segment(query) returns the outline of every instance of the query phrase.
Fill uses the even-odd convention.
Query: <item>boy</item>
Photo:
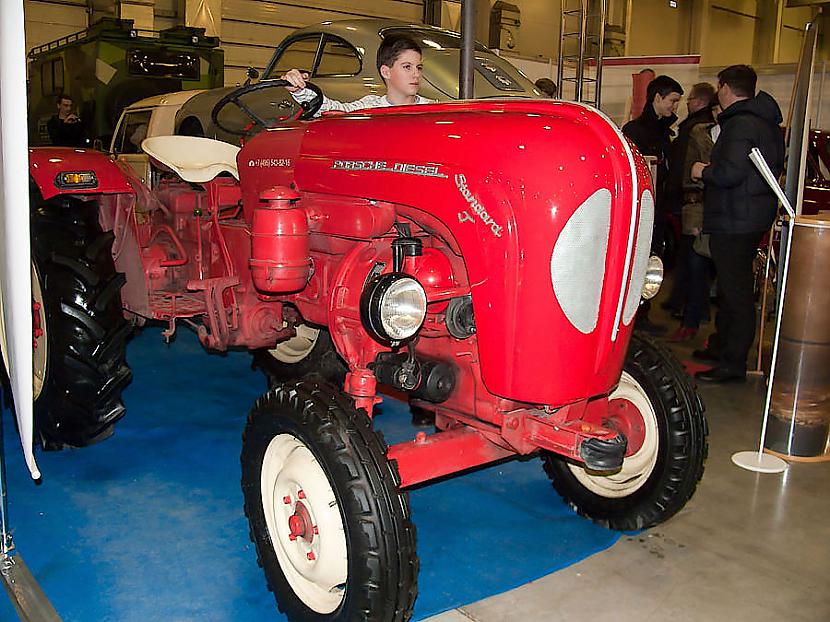
[[[387,91],[383,96],[371,94],[352,102],[340,102],[324,96],[322,105],[319,112],[334,110],[349,112],[362,109],[403,105],[433,103],[433,101],[422,97],[418,94],[423,67],[421,48],[412,38],[402,35],[391,35],[384,38],[377,51],[377,68],[386,85]],[[303,102],[313,99],[314,93],[304,85],[309,74],[292,68],[281,78],[290,82],[294,86],[286,87],[296,101]]]

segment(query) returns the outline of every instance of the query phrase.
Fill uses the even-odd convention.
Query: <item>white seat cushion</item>
[[[170,168],[186,181],[196,183],[202,183],[212,180],[221,172],[227,172],[239,179],[236,158],[240,150],[238,146],[208,138],[184,136],[155,136],[144,140],[141,145],[143,151],[153,159]]]

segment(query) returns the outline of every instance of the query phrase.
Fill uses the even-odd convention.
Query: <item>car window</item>
[[[361,62],[357,52],[352,46],[342,39],[336,38],[330,36],[326,38],[319,63],[315,75],[316,77],[337,76],[346,76],[355,75],[359,73],[361,69]]]
[[[290,42],[282,51],[277,59],[272,63],[267,72],[264,79],[274,79],[278,78],[290,69],[294,68],[311,73],[312,72],[317,51],[319,46],[320,34],[300,38]]]
[[[133,112],[127,112],[122,119],[119,125],[113,145],[113,153],[118,154],[135,154],[142,153],[140,146],[145,137],[146,139],[152,112],[151,110],[141,110]]]
[[[451,49],[460,49],[462,41],[461,36],[455,33],[427,29],[423,29],[407,27],[408,28],[391,28],[383,30],[380,34],[383,36],[392,35],[403,35],[413,38],[423,48],[431,48],[436,50]],[[485,52],[489,50],[480,43],[476,42],[475,47],[475,51]]]

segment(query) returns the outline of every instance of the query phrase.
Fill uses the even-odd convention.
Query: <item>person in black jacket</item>
[[[708,349],[694,352],[698,358],[717,361],[715,368],[695,374],[700,380],[719,383],[745,381],[747,355],[755,337],[755,312],[753,286],[753,260],[763,233],[770,228],[777,213],[777,198],[748,158],[751,149],[758,147],[774,174],[781,175],[784,163],[784,141],[780,127],[782,116],[779,106],[770,95],[762,91],[755,94],[757,78],[755,71],[747,65],[733,65],[719,72],[718,98],[723,109],[718,119],[721,130],[712,150],[710,165],[698,162],[692,165],[691,177],[704,181],[704,232],[710,233],[710,247],[719,282],[719,310],[716,321],[716,336],[711,337]]]
[[[73,99],[67,95],[60,95],[56,100],[57,112],[47,123],[47,129],[52,146],[82,147],[87,145],[86,132],[80,118],[73,111]]]
[[[652,249],[659,254],[662,250],[666,220],[667,198],[665,194],[668,179],[669,165],[668,159],[673,133],[672,126],[677,120],[676,111],[684,90],[677,81],[666,75],[659,75],[648,84],[644,109],[640,116],[625,124],[622,129],[623,134],[633,142],[642,155],[657,157],[657,174],[654,184],[656,206],[652,242]],[[654,333],[664,332],[664,328],[656,325],[649,321],[648,316],[651,301],[644,301],[637,314],[637,328]]]

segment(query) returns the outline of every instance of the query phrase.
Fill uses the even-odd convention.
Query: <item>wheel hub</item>
[[[638,407],[627,399],[612,399],[609,403],[609,415],[604,425],[617,431],[625,436],[628,443],[625,457],[631,456],[641,449],[645,438],[645,423]]]
[[[317,533],[317,529],[313,524],[311,516],[308,510],[302,501],[297,501],[294,510],[294,514],[288,517],[289,533],[289,540],[294,541],[298,538],[304,539],[307,543],[311,544],[314,538],[314,534]]]
[[[570,470],[579,482],[593,493],[606,498],[620,498],[633,494],[645,484],[653,471],[660,447],[657,418],[654,407],[643,388],[631,375],[623,371],[618,387],[611,395],[609,401],[609,415],[603,424],[613,428],[625,435],[628,441],[628,445],[622,467],[619,472],[609,475],[594,475],[580,465],[569,465]]]

